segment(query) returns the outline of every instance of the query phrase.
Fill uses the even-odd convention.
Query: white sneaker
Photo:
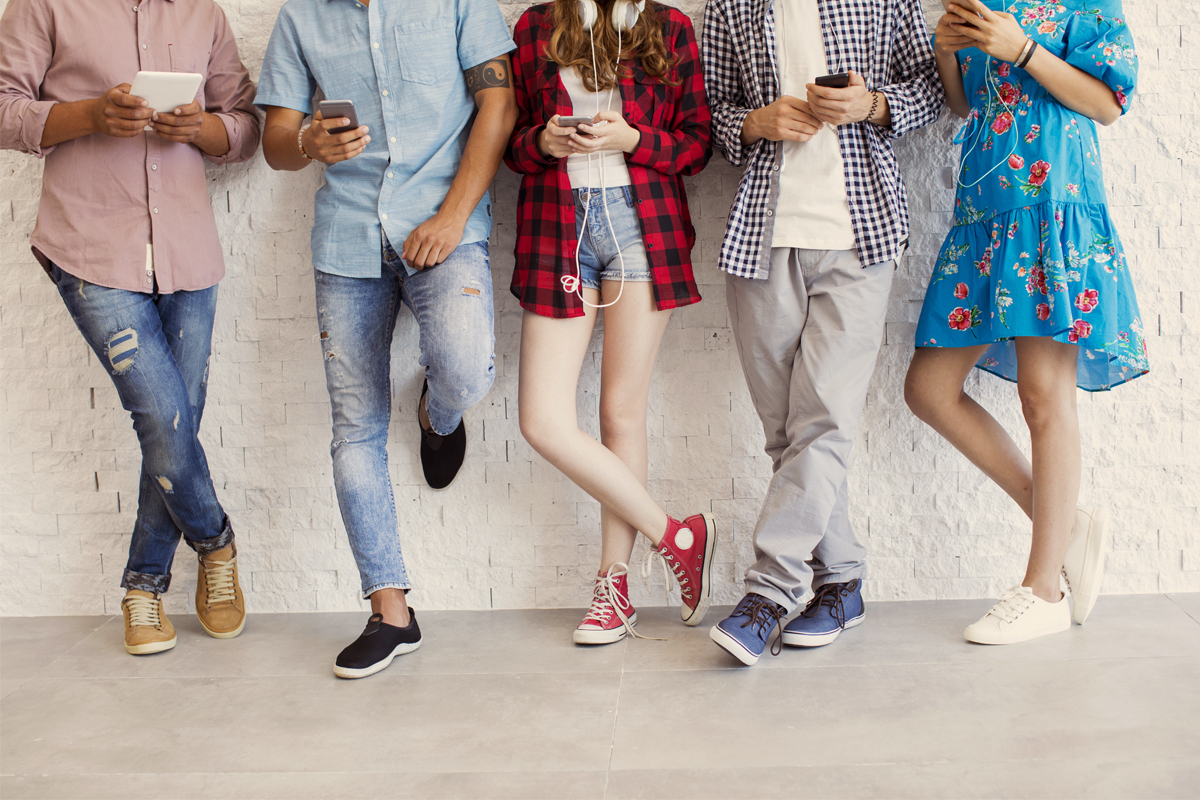
[[[985,616],[965,629],[964,635],[968,641],[981,644],[1009,644],[1021,642],[1042,636],[1069,630],[1071,626],[1071,613],[1068,599],[1065,593],[1058,603],[1051,603],[1035,596],[1030,588],[1017,585],[1002,594],[999,600]]]
[[[1070,542],[1065,558],[1063,571],[1072,595],[1074,623],[1083,624],[1096,602],[1103,577],[1105,556],[1110,547],[1108,510],[1097,507],[1090,509],[1078,508]]]

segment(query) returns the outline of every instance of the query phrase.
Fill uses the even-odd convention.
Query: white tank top
[[[594,154],[574,154],[567,157],[567,170],[571,188],[608,188],[631,185],[631,181],[624,152],[617,150],[609,150]],[[620,94],[616,87],[603,92],[591,92],[587,90],[577,68],[560,68],[559,75],[570,97],[574,116],[594,116],[598,111],[613,110],[620,113],[622,109]]]

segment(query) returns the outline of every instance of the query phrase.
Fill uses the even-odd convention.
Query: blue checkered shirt
[[[861,264],[874,264],[896,258],[908,236],[907,196],[890,140],[935,121],[945,100],[920,0],[818,0],[826,62],[863,75],[868,87],[886,95],[892,123],[888,129],[864,121],[839,126],[838,135],[851,217]],[[734,165],[746,167],[730,212],[719,260],[720,269],[737,276],[766,279],[768,273],[775,212],[783,157],[779,144],[764,139],[745,147],[740,138],[744,119],[751,110],[771,104],[779,97],[772,0],[709,0],[704,15],[702,53],[708,99],[713,117],[714,146]]]

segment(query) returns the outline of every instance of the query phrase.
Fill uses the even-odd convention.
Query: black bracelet
[[[1023,69],[1029,62],[1038,48],[1039,44],[1031,39],[1032,45],[1024,58],[1019,60],[1019,62],[1014,65]]]
[[[875,91],[871,91],[873,99],[866,121],[871,122],[872,118],[876,112],[879,100],[880,93]]]

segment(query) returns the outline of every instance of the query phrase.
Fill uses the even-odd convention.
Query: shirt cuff
[[[229,147],[225,155],[215,156],[201,151],[205,158],[213,164],[220,164],[235,163],[247,158],[241,154],[244,130],[238,130],[244,127],[243,121],[239,119],[237,115],[224,112],[208,112],[220,120],[225,128]]]
[[[890,86],[878,87],[874,90],[883,94],[887,101],[890,120],[890,126],[876,126],[887,138],[899,138],[911,129],[912,110],[902,94]]]
[[[41,159],[53,151],[55,145],[43,147],[40,144],[50,110],[56,105],[56,101],[30,101],[21,116],[20,131],[20,149]]]
[[[752,109],[746,108],[739,108],[728,113],[725,127],[726,133],[724,137],[725,151],[728,160],[736,166],[741,166],[753,145],[749,146],[742,144],[741,135],[745,120]]]

